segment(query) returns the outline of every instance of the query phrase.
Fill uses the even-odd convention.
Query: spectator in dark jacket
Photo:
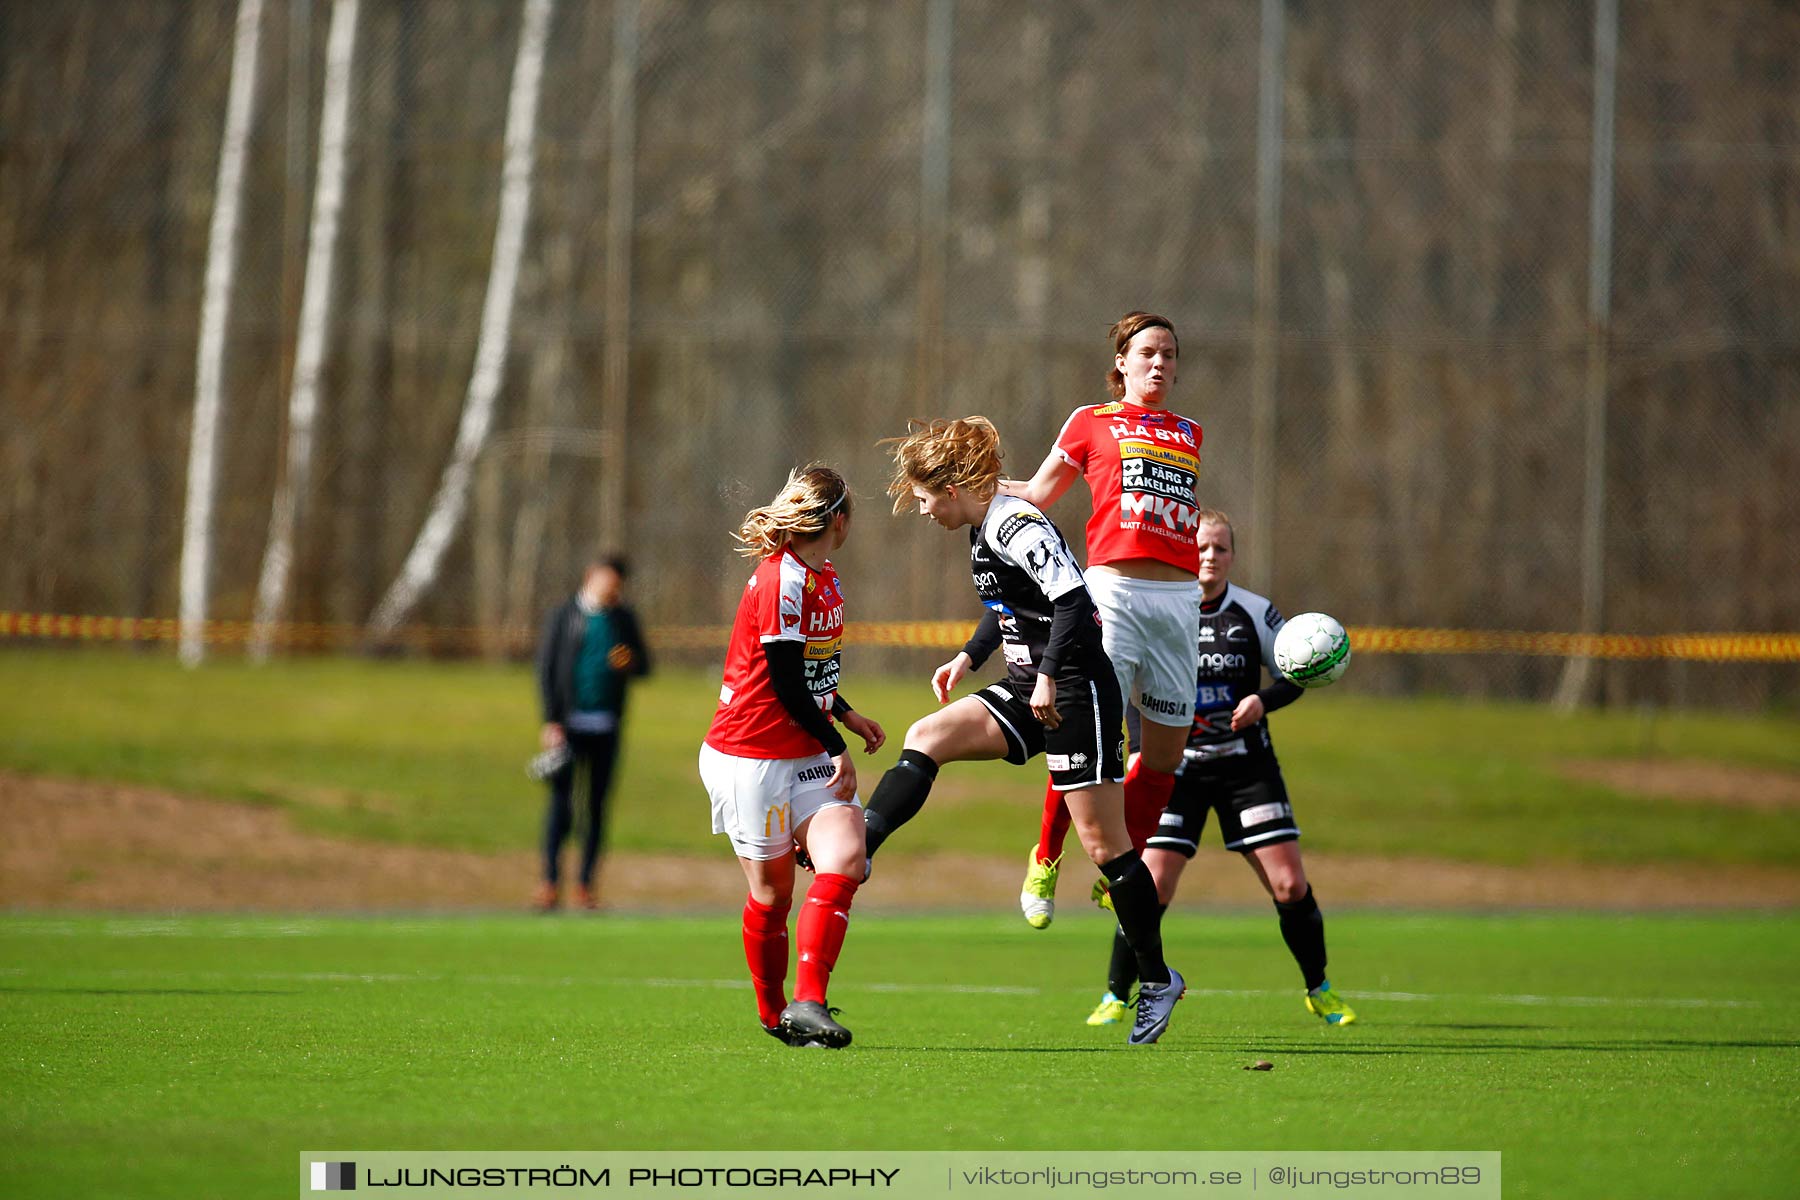
[[[649,658],[635,614],[621,602],[628,564],[620,557],[601,557],[588,564],[578,593],[548,616],[538,647],[536,670],[543,721],[540,744],[554,767],[545,776],[550,794],[544,832],[544,877],[535,897],[539,909],[554,910],[560,899],[559,853],[574,824],[572,798],[578,775],[585,779],[586,809],[576,901],[583,908],[595,908],[595,872],[603,837],[606,801],[616,757],[629,679],[649,673]]]

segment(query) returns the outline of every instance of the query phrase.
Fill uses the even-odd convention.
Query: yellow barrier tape
[[[1800,633],[1729,633],[1638,635],[1368,627],[1348,629],[1357,655],[1406,654],[1502,654],[1609,659],[1676,659],[1706,662],[1800,662]],[[0,612],[0,639],[38,639],[135,642],[174,641],[180,637],[180,622],[172,618],[107,617]],[[953,650],[961,647],[975,627],[971,621],[913,621],[909,622],[853,622],[844,626],[846,643]],[[430,651],[465,651],[495,647],[522,651],[534,645],[537,631],[522,627],[411,627],[399,632],[389,644]],[[272,627],[272,644],[286,648],[324,649],[356,647],[366,642],[362,626],[288,621]],[[719,649],[728,641],[729,625],[650,627],[649,642],[660,650]],[[253,622],[212,620],[202,624],[202,640],[213,645],[240,645],[250,640]]]

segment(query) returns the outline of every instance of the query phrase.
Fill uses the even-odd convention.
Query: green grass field
[[[488,851],[517,848],[520,808],[535,811],[539,794],[520,769],[535,748],[536,718],[529,672],[520,666],[302,658],[257,668],[229,658],[186,673],[166,653],[12,649],[0,655],[0,769],[142,783],[285,809],[301,828],[353,837]],[[1670,759],[1800,771],[1800,719],[1706,713],[1586,713],[1562,719],[1539,706],[1358,696],[1352,677],[1276,715],[1272,727],[1310,848],[1484,862],[1687,862],[1793,864],[1800,861],[1800,825],[1788,812],[1627,795],[1559,775],[1558,763],[1573,758]],[[656,676],[635,692],[611,836],[619,849],[715,854],[693,761],[718,694],[715,673],[670,671]],[[945,774],[932,800],[932,819],[917,823],[891,853],[954,849],[1014,853],[1041,795],[1042,774],[998,764],[960,764]],[[893,741],[863,766],[866,791],[897,754],[906,726],[933,706],[925,679],[858,678],[852,672],[845,687],[860,708],[885,724]]]
[[[1793,1130],[1800,1117],[1800,923],[1790,916],[1674,917],[1332,915],[1333,975],[1364,1016],[1357,1026],[1329,1031],[1302,1010],[1292,968],[1269,918],[1172,916],[1168,947],[1195,987],[1160,1046],[1128,1050],[1121,1031],[1081,1024],[1101,987],[1106,926],[1085,913],[1036,935],[1012,917],[868,918],[856,923],[832,989],[857,1042],[845,1052],[787,1050],[757,1032],[733,916],[604,920],[0,917],[0,1149],[8,1196],[237,1196],[290,1194],[300,1149],[1286,1149],[1501,1150],[1507,1197],[1755,1197],[1792,1195],[1800,1154]],[[1256,1057],[1276,1064],[1267,1074],[1241,1069]]]
[[[1098,914],[1069,903],[1050,932],[1033,934],[1012,912],[932,918],[864,911],[832,988],[858,1041],[843,1053],[787,1050],[756,1031],[734,916],[616,915],[600,919],[0,915],[0,1196],[290,1194],[299,1150],[920,1149],[1500,1150],[1508,1197],[1757,1197],[1794,1195],[1800,1110],[1800,916],[1402,915],[1333,907],[1328,914],[1334,980],[1364,1016],[1354,1028],[1327,1030],[1307,1014],[1271,916],[1171,914],[1169,954],[1195,987],[1162,1046],[1140,1051],[1082,1023],[1103,985],[1107,928]],[[537,732],[528,671],[516,666],[324,659],[180,670],[165,653],[13,649],[0,654],[0,769],[147,785],[279,809],[298,827],[357,840],[515,851],[541,800],[521,771]],[[1800,824],[1786,811],[1684,797],[1627,795],[1564,776],[1566,760],[1625,759],[1800,772],[1800,721],[1784,716],[1586,713],[1565,720],[1535,706],[1360,697],[1352,679],[1277,715],[1274,732],[1311,849],[1581,869],[1584,863],[1800,863]],[[717,856],[693,762],[718,686],[713,673],[667,671],[636,692],[613,826],[615,848]],[[944,848],[1012,857],[1034,823],[1042,775],[993,763],[947,770],[927,813],[883,860]],[[865,794],[929,699],[923,679],[851,679],[846,690],[895,740],[865,767]]]

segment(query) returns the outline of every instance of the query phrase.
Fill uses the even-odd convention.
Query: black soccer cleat
[[[778,1029],[791,1046],[819,1046],[836,1049],[848,1046],[852,1039],[852,1032],[834,1020],[834,1016],[839,1010],[813,1001],[794,1001],[784,1008],[779,1019]]]

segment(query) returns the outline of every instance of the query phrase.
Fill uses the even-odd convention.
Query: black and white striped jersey
[[[1260,690],[1265,666],[1274,681],[1283,679],[1274,662],[1273,643],[1286,619],[1268,599],[1230,583],[1216,601],[1202,601],[1198,635],[1199,651],[1194,724],[1188,740],[1188,761],[1192,763],[1240,756],[1274,756],[1266,718],[1251,728],[1233,732],[1230,718],[1240,700]]]
[[[1018,497],[999,496],[992,502],[983,521],[971,528],[970,572],[981,601],[997,619],[1010,683],[1028,698],[1050,639],[1055,600],[1085,585],[1079,561],[1058,528],[1040,509]],[[1104,675],[1110,679],[1112,669],[1103,649],[1098,615],[1089,602],[1087,612],[1076,628],[1073,643],[1055,671],[1058,684]]]

